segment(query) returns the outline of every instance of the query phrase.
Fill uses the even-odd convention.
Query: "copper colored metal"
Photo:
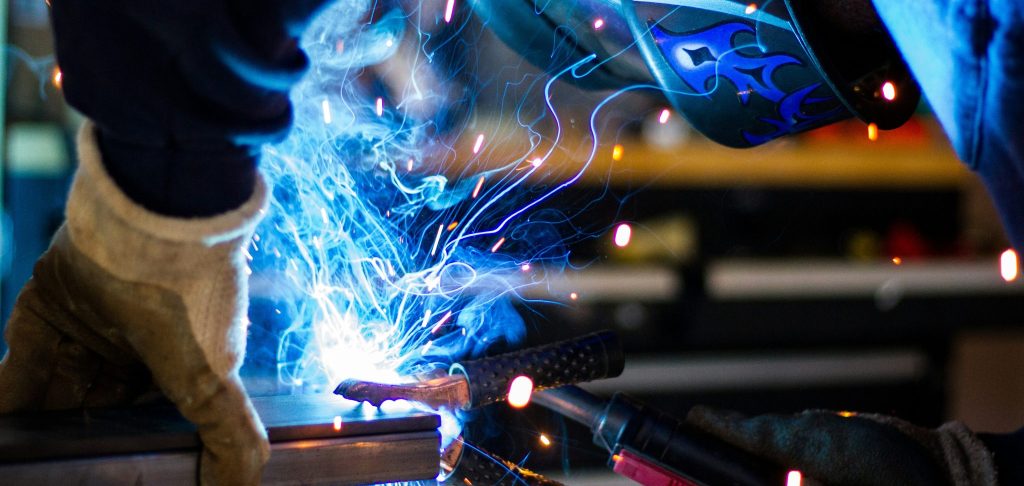
[[[434,409],[446,408],[450,410],[463,409],[468,407],[470,400],[469,384],[464,375],[449,375],[442,377],[414,383],[398,384],[386,384],[355,380],[345,380],[336,387],[334,393],[342,396],[350,400],[367,402],[378,407],[385,401],[402,399],[422,403]]]

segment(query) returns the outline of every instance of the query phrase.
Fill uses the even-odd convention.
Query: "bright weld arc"
[[[358,45],[365,26],[373,39],[386,38],[373,31],[387,22],[358,26],[348,20],[355,17],[340,4],[330,7],[309,28],[301,41],[311,56],[312,70],[291,92],[296,111],[295,128],[283,142],[264,148],[264,170],[276,187],[259,231],[263,236],[262,249],[252,265],[296,289],[294,301],[282,303],[289,325],[280,340],[277,356],[278,378],[285,385],[321,392],[346,377],[387,382],[405,381],[435,364],[444,364],[443,359],[419,361],[423,350],[432,349],[438,357],[458,355],[495,336],[516,343],[524,331],[521,318],[510,305],[508,273],[523,255],[486,255],[485,238],[520,229],[519,218],[556,193],[577,182],[593,161],[600,142],[595,131],[597,112],[626,89],[603,100],[590,116],[589,125],[594,142],[588,158],[572,175],[539,194],[519,195],[526,176],[496,177],[488,197],[473,204],[459,231],[443,244],[438,242],[436,258],[424,258],[428,235],[443,216],[432,216],[467,199],[469,186],[449,183],[440,168],[424,166],[425,176],[395,173],[409,154],[421,161],[422,125],[401,110],[383,118],[383,98],[373,118],[373,96],[346,74],[360,70],[322,69],[366,52],[359,49],[336,49],[340,45]],[[592,60],[591,56],[555,75],[544,84],[545,106],[556,127],[552,144],[544,160],[558,149],[562,131],[550,88],[558,78]],[[450,312],[450,302],[459,302],[458,310],[445,319],[454,328],[441,336],[427,334],[434,308]],[[440,280],[451,269],[469,269],[471,278],[455,289]],[[322,105],[326,96],[337,112],[352,116],[337,124],[324,123]],[[442,435],[447,441],[459,434],[460,421],[442,414]],[[358,60],[357,68],[381,62],[382,58]],[[536,240],[517,240],[516,250],[537,244]],[[500,249],[506,238],[502,236],[491,248],[492,254]],[[514,209],[495,203],[520,199]],[[376,185],[370,193],[360,185],[370,180]],[[460,252],[472,239],[479,247]],[[385,202],[373,197],[383,192]]]

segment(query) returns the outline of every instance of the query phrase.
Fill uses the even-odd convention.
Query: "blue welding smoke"
[[[504,154],[502,163],[488,169],[467,169],[486,154],[491,132],[467,133],[456,115],[471,109],[475,101],[471,91],[445,88],[458,85],[455,71],[430,66],[446,43],[415,27],[425,21],[440,23],[445,21],[426,12],[383,11],[370,0],[341,0],[333,3],[310,27],[301,41],[311,60],[311,71],[292,93],[296,122],[288,139],[265,150],[262,168],[274,186],[269,212],[252,243],[253,269],[272,285],[290,325],[281,336],[277,353],[278,375],[283,385],[308,390],[326,390],[347,377],[380,381],[406,381],[460,359],[480,355],[490,347],[515,344],[525,336],[524,322],[513,307],[521,288],[538,278],[523,271],[527,262],[557,268],[564,264],[565,252],[559,248],[563,236],[542,217],[531,218],[525,210],[538,195],[524,185],[546,155],[532,155],[534,146],[520,154]],[[389,74],[380,67],[389,61],[411,76],[397,88],[380,82]],[[455,149],[458,138],[477,139],[472,149]],[[370,13],[376,7],[372,23],[356,12]]]

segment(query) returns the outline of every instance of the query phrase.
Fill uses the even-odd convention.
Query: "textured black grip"
[[[562,486],[562,483],[547,478],[517,465],[511,462],[497,457],[477,448],[468,446],[462,449],[462,455],[456,468],[443,484],[453,486],[480,485],[557,486]]]
[[[624,368],[624,359],[620,341],[614,332],[604,331],[565,341],[462,363],[462,369],[455,368],[452,372],[464,372],[468,379],[470,391],[470,409],[506,399],[511,381],[518,376],[527,376],[533,381],[535,391],[604,378],[618,376]]]

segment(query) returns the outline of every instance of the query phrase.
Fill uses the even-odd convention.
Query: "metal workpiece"
[[[621,375],[624,367],[624,358],[620,341],[614,333],[605,331],[586,335],[578,338],[522,350],[454,364],[449,375],[418,382],[397,385],[350,380],[343,381],[334,392],[351,400],[368,402],[378,406],[388,400],[402,399],[420,402],[435,408],[460,409],[472,409],[489,404],[506,400],[511,382],[519,376],[530,378],[534,391]]]
[[[133,408],[75,410],[0,417],[0,476],[5,484],[59,485],[72,484],[115,484],[172,485],[195,484],[201,444],[193,426],[168,405]],[[440,440],[438,416],[406,407],[383,411],[328,395],[256,397],[252,402],[266,427],[273,451],[263,473],[262,484],[360,484],[434,479],[438,474]]]

